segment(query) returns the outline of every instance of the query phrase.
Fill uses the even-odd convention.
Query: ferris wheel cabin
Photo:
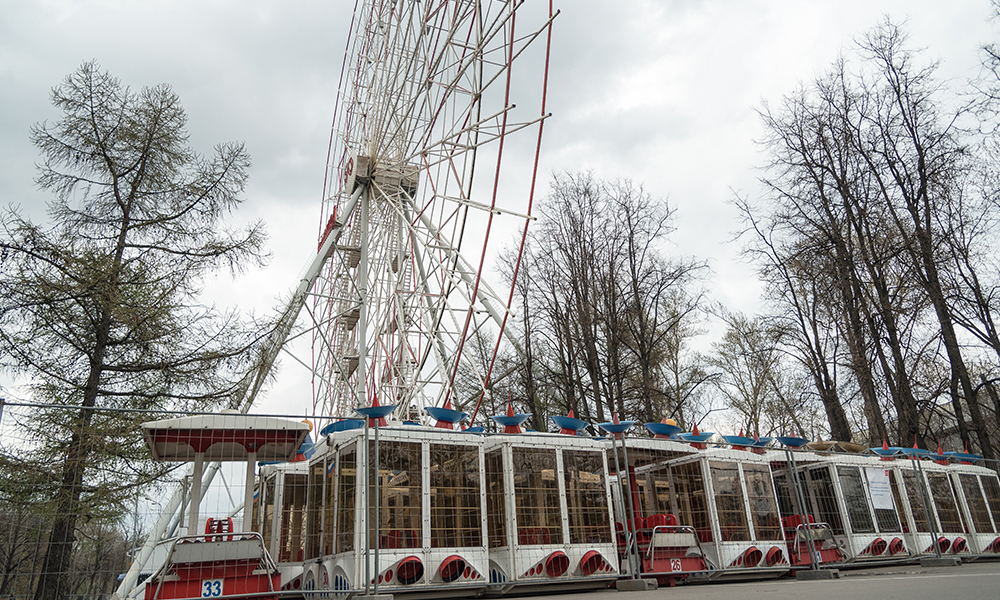
[[[633,538],[639,553],[643,575],[670,585],[688,578],[692,580],[779,576],[790,569],[768,462],[758,454],[727,448],[707,448],[699,451],[681,442],[667,439],[627,439],[624,449],[618,448],[618,461],[623,472],[628,471],[627,482],[615,496],[622,565],[628,565],[626,554]]]
[[[562,589],[581,589],[605,587],[619,576],[617,554],[611,526],[610,491],[606,458],[601,441],[562,434],[517,433],[488,436],[484,441],[487,481],[488,530],[490,593],[505,593],[513,590],[519,593],[557,585]]]

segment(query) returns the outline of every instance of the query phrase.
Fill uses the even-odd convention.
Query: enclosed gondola
[[[613,534],[607,461],[600,441],[576,436],[534,433],[510,433],[485,437],[484,448],[487,479],[486,492],[488,522],[489,576],[491,593],[526,592],[538,588],[582,589],[605,587],[620,576]]]
[[[706,579],[780,576],[790,569],[768,461],[751,452],[726,448],[710,448],[699,451],[679,441],[651,439],[627,439],[620,451],[619,462],[628,473],[626,488],[616,496],[616,512],[619,516],[618,529],[628,536],[635,529],[635,542],[641,559],[643,574],[671,584],[687,578]],[[623,566],[628,563],[623,551]]]

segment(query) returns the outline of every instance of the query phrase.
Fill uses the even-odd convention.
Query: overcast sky
[[[735,190],[754,196],[761,157],[753,142],[762,135],[754,110],[765,100],[774,102],[823,71],[854,39],[886,15],[906,23],[912,46],[926,48],[925,59],[941,61],[940,76],[961,83],[979,72],[979,46],[1000,38],[1000,23],[989,22],[989,0],[688,1],[562,0],[553,35],[549,106],[553,116],[545,128],[540,181],[547,182],[551,172],[591,170],[603,178],[629,177],[655,196],[667,197],[677,212],[669,253],[709,259],[714,272],[707,286],[713,298],[734,309],[753,311],[759,301],[751,267],[738,260],[738,245],[727,243],[738,224],[728,203]],[[241,220],[264,218],[270,231],[271,267],[224,288],[228,301],[265,312],[292,289],[314,250],[330,122],[353,2],[346,0],[310,1],[116,0],[0,0],[0,204],[18,204],[27,212],[41,216],[47,197],[35,189],[33,178],[37,152],[27,139],[31,124],[58,117],[49,103],[49,90],[84,61],[92,59],[133,88],[169,82],[187,108],[192,144],[206,154],[216,142],[244,140],[254,161]],[[266,410],[302,413],[308,403],[308,379],[287,361],[274,395],[284,398],[280,406],[267,402]]]

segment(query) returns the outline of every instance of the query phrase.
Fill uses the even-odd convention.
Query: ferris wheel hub
[[[347,194],[352,194],[359,185],[373,184],[388,195],[394,195],[401,190],[411,197],[415,196],[418,186],[421,167],[415,164],[397,163],[373,160],[372,157],[352,152],[345,167],[345,190]]]

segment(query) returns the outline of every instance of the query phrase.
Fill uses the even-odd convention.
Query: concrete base
[[[921,567],[955,567],[963,565],[961,559],[956,557],[943,557],[939,558],[935,557],[926,557],[921,559],[920,563]]]
[[[362,595],[354,596],[352,600],[393,600],[393,594],[369,594],[367,595]]]
[[[840,572],[836,569],[821,569],[819,570],[802,570],[796,571],[796,580],[821,580],[840,579]]]
[[[627,579],[625,580],[618,580],[616,583],[616,589],[621,592],[632,591],[645,591],[656,590],[658,586],[656,579]]]

